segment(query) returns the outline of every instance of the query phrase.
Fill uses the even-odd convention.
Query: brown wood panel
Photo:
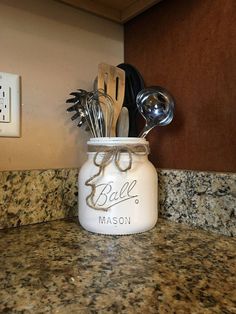
[[[152,149],[151,159],[157,167],[167,168],[218,171],[236,171],[236,72],[236,45],[235,41],[236,35],[236,0],[164,0],[144,13],[125,24],[125,62],[130,63],[137,67],[143,76],[147,86],[158,85],[165,87],[173,94],[176,102],[175,118],[171,125],[154,129],[148,136]]]

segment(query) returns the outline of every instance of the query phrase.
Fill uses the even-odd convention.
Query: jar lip
[[[147,145],[148,143],[148,142],[145,138],[135,137],[98,137],[96,138],[90,138],[90,140],[86,143],[89,145],[113,145],[130,144],[140,144]]]

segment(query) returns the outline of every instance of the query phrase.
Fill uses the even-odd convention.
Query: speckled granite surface
[[[159,182],[159,212],[161,217],[164,217],[173,221],[182,222],[230,236],[236,236],[236,174],[228,173],[214,173],[179,170],[158,170]],[[55,170],[44,170],[0,172],[0,229],[8,227],[52,220],[70,216],[77,215],[77,181],[78,169],[59,169]]]
[[[51,313],[130,313],[139,314],[148,313],[207,314],[211,313],[228,314],[236,313],[236,277],[235,272],[236,242],[233,238],[216,235],[164,220],[159,220],[156,228],[147,233],[128,236],[103,236],[84,232],[76,222],[57,221],[0,231],[0,313],[44,314]]]
[[[208,230],[230,236],[236,236],[236,174],[230,173],[214,173],[190,171],[168,170],[161,170],[159,173],[159,200],[160,204],[159,208],[161,216],[174,221],[182,222]]]
[[[73,216],[77,214],[77,186],[76,182],[77,178],[78,170],[74,169],[58,169],[56,170],[34,170],[18,171],[0,172],[0,229],[3,228],[30,224],[45,221],[53,220],[70,216]]]

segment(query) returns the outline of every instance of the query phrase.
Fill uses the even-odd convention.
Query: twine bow
[[[126,172],[132,168],[132,154],[136,155],[140,153],[147,155],[149,154],[149,145],[120,145],[118,146],[97,146],[89,147],[89,151],[97,152],[96,153],[93,158],[93,162],[95,166],[99,167],[98,172],[84,182],[86,186],[90,186],[92,190],[90,194],[86,198],[86,204],[90,207],[94,209],[103,211],[107,211],[110,207],[98,207],[95,203],[94,198],[96,191],[96,184],[91,182],[99,176],[110,163],[114,160],[116,166],[120,172]],[[122,169],[120,159],[122,153],[128,153],[128,164]],[[98,162],[101,153],[103,154],[102,159]]]

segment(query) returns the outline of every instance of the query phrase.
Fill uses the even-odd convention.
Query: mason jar
[[[155,226],[158,215],[158,182],[156,169],[148,159],[149,145],[145,138],[106,137],[100,138],[91,138],[88,142],[88,158],[81,168],[79,173],[78,188],[79,186],[78,201],[78,213],[79,221],[83,228],[91,232],[110,235],[121,235],[139,233],[147,231],[151,229]]]

